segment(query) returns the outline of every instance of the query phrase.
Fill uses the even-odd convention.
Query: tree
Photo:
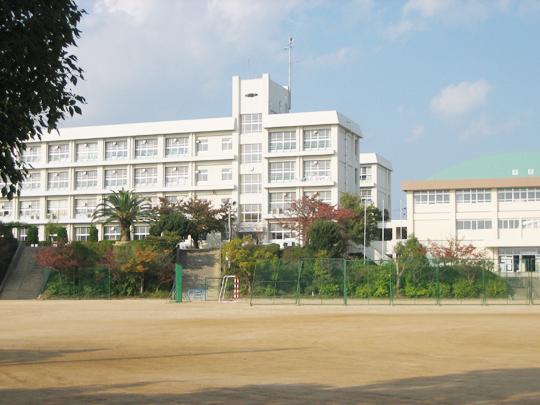
[[[319,220],[314,221],[309,230],[308,237],[308,249],[311,251],[313,255],[320,255],[324,253],[325,256],[332,258],[342,257],[347,247],[346,239],[343,228],[335,222],[327,220]]]
[[[195,248],[199,249],[199,241],[203,239],[208,233],[215,232],[220,232],[224,231],[230,209],[229,203],[224,204],[218,208],[213,208],[211,201],[200,199],[193,197],[178,204],[179,211],[188,218],[191,223],[189,229],[189,234],[191,235]]]
[[[491,262],[487,260],[487,251],[480,249],[469,243],[468,245],[458,238],[450,238],[444,243],[429,242],[428,252],[436,261],[444,266],[453,266],[458,267],[465,275],[469,283],[473,282],[480,269],[488,269],[492,266]]]
[[[98,231],[97,227],[93,224],[91,224],[89,230],[89,232],[88,241],[93,242],[97,242],[98,240]]]
[[[39,243],[38,228],[38,227],[34,225],[30,225],[27,229],[27,234],[26,241],[25,241],[27,245],[34,245]]]
[[[397,243],[394,249],[395,255],[396,277],[396,285],[395,287],[396,295],[400,295],[401,279],[405,271],[412,269],[418,269],[426,267],[429,263],[429,262],[426,256],[427,250],[418,240],[413,234],[406,241],[405,243],[401,242]]]
[[[130,229],[132,225],[138,222],[149,223],[156,217],[149,201],[130,190],[126,190],[122,189],[106,196],[102,202],[97,206],[91,221],[102,221],[106,224],[111,223],[118,223],[120,227],[120,241],[128,241],[132,238]]]
[[[371,204],[365,207],[365,203],[360,197],[349,194],[344,194],[341,198],[340,202],[341,206],[353,213],[345,225],[348,237],[354,242],[358,244],[364,244],[364,221],[366,224],[366,246],[369,246],[371,241],[376,239],[378,235],[378,224],[382,219],[382,213],[378,208]],[[367,214],[365,219],[364,216],[365,212]]]
[[[45,232],[46,240],[51,242],[56,241],[62,242],[64,243],[68,241],[67,231],[65,227],[59,224],[55,223],[48,223],[45,227]],[[53,239],[54,236],[54,241]]]
[[[81,114],[80,105],[85,103],[84,98],[74,93],[72,89],[83,76],[83,70],[77,66],[77,57],[68,52],[68,48],[74,47],[81,32],[76,28],[84,12],[79,8],[74,0],[61,0],[53,1],[36,0],[32,1],[0,1],[0,178],[4,185],[1,189],[1,195],[12,199],[26,176],[29,166],[23,161],[22,156],[26,148],[25,141],[41,138],[44,131],[51,132],[57,129],[57,125],[67,115]]]
[[[225,243],[222,248],[222,257],[227,264],[226,269],[227,274],[233,274],[238,276],[243,286],[247,285],[250,292],[255,271],[258,263],[265,263],[273,261],[277,261],[278,257],[277,252],[280,246],[266,245],[262,246],[256,245],[250,237],[246,236],[241,239],[237,238]]]
[[[295,231],[301,244],[307,244],[309,240],[308,236],[310,228],[315,221],[322,220],[334,221],[340,224],[343,224],[354,216],[350,210],[336,207],[320,201],[317,194],[311,196],[304,196],[300,199],[292,202],[290,207],[287,212],[287,218],[282,221],[281,225],[285,228]]]
[[[153,210],[156,212],[156,218],[150,228],[150,234],[154,236],[160,236],[165,232],[171,232],[178,235],[182,238],[186,238],[192,231],[192,222],[183,214],[181,204],[171,202],[165,198],[160,198],[160,207]]]

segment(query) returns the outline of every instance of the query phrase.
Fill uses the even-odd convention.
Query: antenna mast
[[[288,45],[285,49],[289,50],[288,51],[288,84],[289,112],[291,109],[291,79],[292,59],[292,49],[293,37],[290,36],[288,40]]]

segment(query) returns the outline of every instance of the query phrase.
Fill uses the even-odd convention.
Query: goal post
[[[182,302],[183,278],[183,268],[180,264],[176,263],[175,266],[175,300],[178,304]]]
[[[239,278],[235,275],[227,275],[223,276],[220,289],[219,296],[219,302],[239,302],[240,288]],[[227,300],[226,294],[227,290],[232,284],[232,298]]]

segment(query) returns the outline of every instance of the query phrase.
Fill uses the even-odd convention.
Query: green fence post
[[[301,274],[303,266],[303,260],[301,260],[299,261],[298,270],[297,282],[296,297],[296,304],[299,305],[300,305],[300,282]]]
[[[440,284],[439,271],[439,267],[438,265],[434,268],[436,269],[435,273],[436,281],[436,305],[441,305],[440,302]]]
[[[487,295],[485,277],[485,269],[482,268],[481,270],[482,278],[482,305],[487,305]]]
[[[347,262],[344,258],[343,260],[343,288],[344,300],[344,304],[346,305],[348,304],[348,300],[347,281]]]
[[[181,265],[177,263],[175,266],[176,284],[176,292],[175,290],[176,298],[176,302],[181,304],[182,300],[182,296],[183,284],[182,286],[183,278],[183,269]]]
[[[390,305],[394,305],[393,282],[393,274],[394,276],[393,267],[391,266],[389,266],[389,303]]]

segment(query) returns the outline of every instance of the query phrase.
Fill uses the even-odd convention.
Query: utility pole
[[[288,52],[288,92],[289,112],[291,109],[291,80],[292,60],[292,51],[293,37],[290,36],[288,40],[288,44],[286,48],[285,48]]]
[[[366,262],[366,246],[367,226],[367,200],[364,200],[364,223],[363,242],[364,247],[363,252],[363,259],[364,265]]]

